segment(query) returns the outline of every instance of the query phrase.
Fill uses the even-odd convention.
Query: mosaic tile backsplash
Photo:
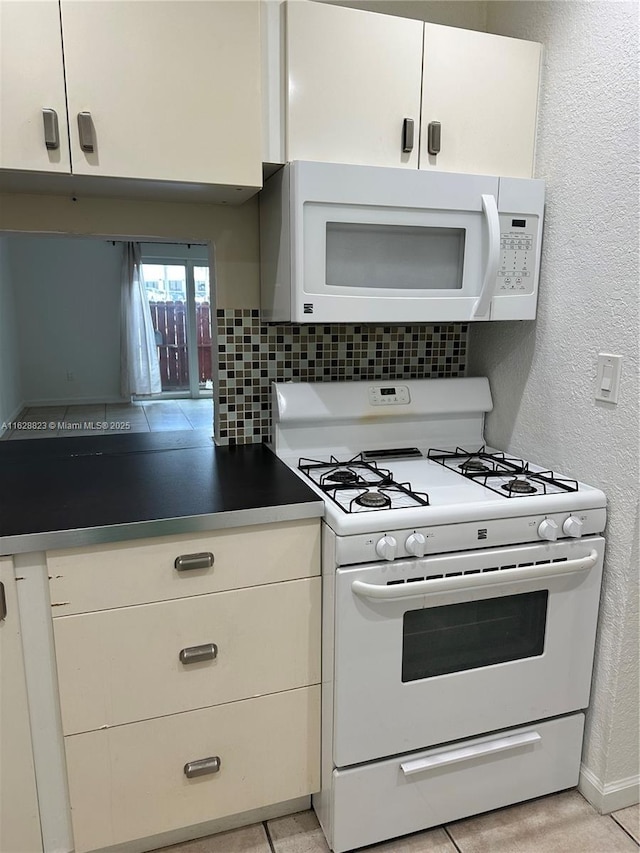
[[[217,364],[214,368],[214,383],[217,390],[215,437],[219,444],[239,444],[269,441],[271,437],[271,381],[397,380],[401,379],[457,377],[465,375],[468,325],[464,324],[424,325],[271,325],[262,322],[258,309],[217,309]]]

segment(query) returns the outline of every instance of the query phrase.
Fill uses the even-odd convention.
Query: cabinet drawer
[[[319,789],[319,749],[320,687],[314,686],[211,708],[65,738],[65,742],[76,853],[104,847],[303,796]],[[187,779],[183,770],[186,763],[215,755],[221,760],[219,772]]]
[[[64,734],[70,734],[162,716],[305,686],[320,682],[320,577],[114,610],[63,617],[53,621]],[[214,658],[182,663],[179,657],[181,650],[214,643]]]
[[[489,736],[345,770],[334,770],[332,792],[334,813],[332,850],[338,853],[385,839],[406,834],[577,785],[585,715],[579,714],[493,734]],[[419,762],[426,759],[432,765],[420,769]]]
[[[315,519],[281,524],[253,526],[213,532],[132,541],[81,549],[67,549],[47,553],[53,617],[185,597],[317,575],[320,570],[320,523]],[[202,553],[213,553],[213,566],[177,571],[174,563],[179,556]]]

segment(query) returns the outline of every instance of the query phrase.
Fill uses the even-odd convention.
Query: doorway
[[[212,397],[211,310],[210,276],[207,247],[190,245],[142,244],[142,270],[156,341],[161,379],[163,398]]]

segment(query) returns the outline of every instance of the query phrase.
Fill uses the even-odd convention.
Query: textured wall
[[[470,373],[490,376],[496,407],[488,420],[489,441],[604,489],[608,497],[607,549],[591,706],[588,715],[583,763],[603,787],[638,774],[638,577],[637,528],[639,479],[638,449],[638,5],[625,2],[489,2],[486,28],[491,32],[540,41],[546,47],[540,109],[536,175],[547,181],[547,203],[537,323],[487,324],[471,328]],[[604,351],[624,355],[620,405],[594,402],[596,353]]]

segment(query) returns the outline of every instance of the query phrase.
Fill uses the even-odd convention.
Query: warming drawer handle
[[[205,775],[215,774],[220,771],[221,761],[219,756],[213,756],[186,763],[183,768],[186,778],[193,778]]]
[[[587,556],[561,562],[488,572],[478,574],[446,577],[397,585],[373,584],[356,580],[351,583],[352,592],[361,597],[385,601],[412,598],[445,591],[468,590],[485,586],[510,583],[515,581],[540,579],[552,576],[559,576],[589,570],[595,566],[599,558],[597,550],[591,550]]]
[[[500,259],[500,223],[495,196],[491,194],[482,194],[482,206],[488,229],[488,255],[480,294],[473,308],[472,318],[482,317],[488,312],[496,287],[498,270]]]
[[[218,647],[214,642],[182,649],[179,654],[179,661],[185,665],[215,659],[218,653]]]
[[[210,552],[198,552],[200,553],[189,554],[178,556],[174,562],[174,566],[177,571],[186,571],[198,569],[209,568],[213,566],[214,562],[214,555]]]
[[[400,766],[405,776],[408,776],[441,767],[525,746],[540,742],[542,738],[538,732],[533,731],[514,735],[482,743],[441,752],[413,761],[401,763]]]

